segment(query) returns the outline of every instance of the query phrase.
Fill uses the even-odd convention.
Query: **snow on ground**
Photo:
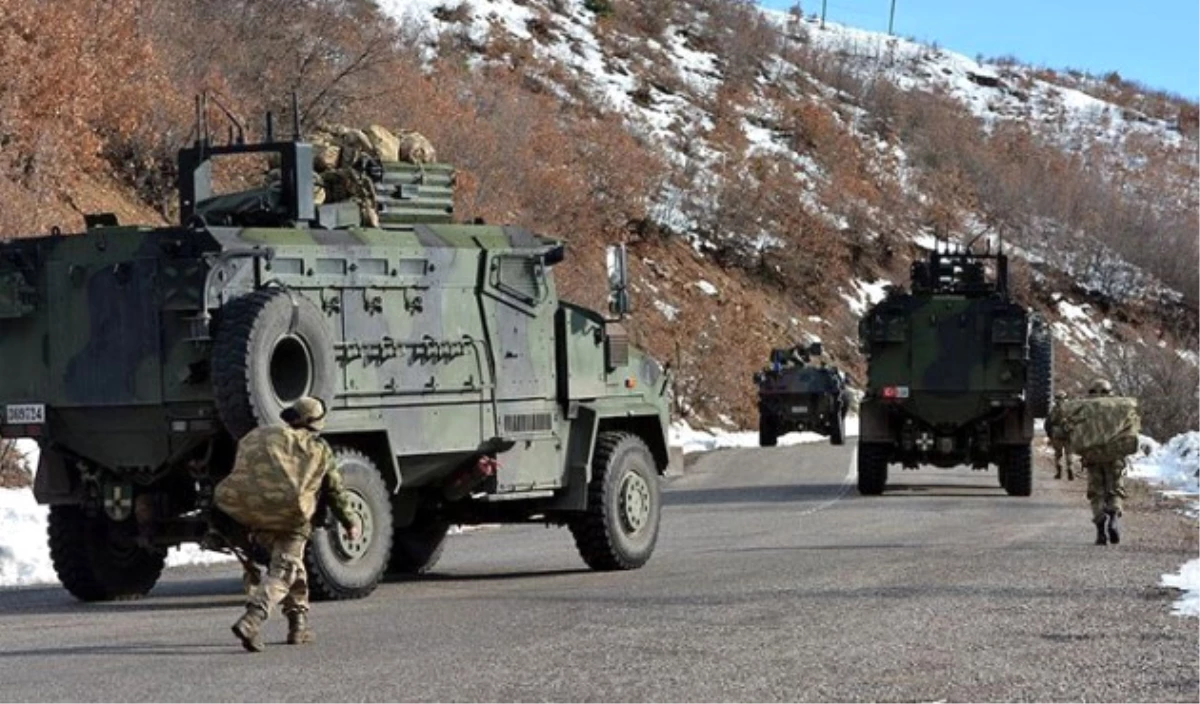
[[[1192,431],[1173,438],[1161,446],[1152,441],[1143,443],[1144,454],[1133,459],[1130,476],[1141,479],[1161,487],[1163,495],[1184,498],[1189,500],[1184,513],[1193,518],[1200,516],[1200,432]],[[1181,567],[1177,574],[1163,575],[1161,585],[1178,589],[1185,593],[1175,603],[1173,613],[1184,616],[1200,616],[1200,559],[1193,559]]]
[[[670,436],[670,446],[682,448],[684,454],[713,451],[718,449],[758,447],[759,438],[757,431],[739,431],[731,432],[716,428],[705,430],[695,430],[685,421],[679,421],[671,425]],[[793,432],[779,437],[778,442],[779,446],[785,446],[828,441],[828,437],[810,432]],[[849,415],[846,419],[846,437],[859,435],[859,421],[857,416]]]
[[[852,282],[853,290],[851,294],[844,293],[840,294],[854,315],[861,316],[865,313],[867,309],[882,300],[886,294],[886,288],[892,283],[884,279],[875,282],[869,282],[855,278]]]

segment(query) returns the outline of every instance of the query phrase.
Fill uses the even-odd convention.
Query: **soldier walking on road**
[[[233,472],[217,485],[214,496],[217,507],[250,529],[252,540],[270,551],[270,563],[265,576],[249,595],[245,613],[231,628],[248,651],[257,652],[264,648],[260,629],[278,603],[288,621],[288,644],[310,643],[315,639],[307,624],[308,586],[303,557],[319,498],[323,496],[340,524],[355,538],[359,530],[358,521],[352,514],[332,450],[319,436],[327,412],[321,400],[303,397],[280,414],[287,427],[269,426],[256,428],[239,441]]]
[[[1060,391],[1055,394],[1055,403],[1045,421],[1045,430],[1050,443],[1055,452],[1056,479],[1062,479],[1064,457],[1068,481],[1074,481],[1074,474],[1072,463],[1072,453],[1070,452],[1068,439],[1065,435],[1065,430],[1063,421],[1062,404],[1067,398],[1067,393]]]
[[[1119,520],[1123,513],[1123,500],[1126,496],[1123,480],[1126,468],[1126,454],[1114,452],[1100,455],[1092,454],[1081,456],[1081,463],[1088,476],[1087,496],[1091,505],[1097,536],[1095,541],[1097,545],[1118,544],[1121,538]],[[1111,396],[1113,391],[1111,383],[1104,379],[1097,379],[1088,390],[1089,397]]]

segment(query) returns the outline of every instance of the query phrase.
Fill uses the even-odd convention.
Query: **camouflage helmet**
[[[305,396],[295,401],[292,405],[281,412],[280,418],[289,425],[293,427],[305,427],[318,432],[325,427],[326,407],[323,401],[317,398]]]
[[[1055,393],[1054,398],[1059,401],[1064,400],[1069,396],[1065,391],[1060,390]]]
[[[1091,395],[1107,395],[1111,394],[1113,390],[1112,385],[1107,379],[1096,379],[1089,388],[1088,393]]]

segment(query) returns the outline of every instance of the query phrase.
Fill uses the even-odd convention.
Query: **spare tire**
[[[1053,363],[1054,359],[1053,338],[1043,326],[1036,326],[1029,339],[1029,361],[1027,383],[1027,401],[1034,418],[1044,418],[1048,416],[1053,397]]]
[[[231,301],[222,308],[216,331],[211,365],[217,412],[230,434],[237,440],[256,427],[278,423],[280,411],[302,396],[315,396],[329,404],[336,387],[338,365],[335,357],[334,340],[322,312],[313,302],[296,292],[276,288],[259,290]]]

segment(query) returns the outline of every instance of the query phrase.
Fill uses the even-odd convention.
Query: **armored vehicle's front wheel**
[[[83,601],[131,600],[144,596],[152,589],[160,576],[165,563],[165,552],[141,548],[135,543],[133,521],[115,522],[104,516],[89,517],[82,507],[73,505],[50,506],[48,535],[51,558],[60,581],[71,594]]]
[[[391,505],[388,491],[376,466],[368,457],[354,450],[336,449],[337,464],[341,470],[345,488],[350,497],[351,509],[358,515],[360,534],[352,540],[345,529],[337,525],[316,529],[305,551],[305,564],[308,574],[310,594],[314,600],[335,600],[361,598],[370,594],[378,585],[390,558],[393,534]]]
[[[390,560],[386,571],[393,575],[418,575],[426,573],[433,568],[441,557],[449,528],[449,524],[437,519],[420,519],[412,525],[395,528]]]
[[[588,505],[586,511],[572,519],[568,524],[582,558],[593,570],[626,570],[640,567],[650,558],[657,540],[661,509],[661,491],[654,459],[645,442],[638,436],[623,432],[602,432],[597,440],[592,467],[592,479],[588,487]]]
[[[887,482],[889,453],[888,446],[875,443],[860,443],[858,448],[857,469],[858,474],[857,485],[858,490],[861,495],[881,495],[884,491]]]
[[[1029,443],[1023,445],[1007,446],[1002,449],[1002,455],[999,462],[999,471],[1003,479],[1003,486],[1009,495],[1026,497],[1032,494],[1032,447]]]
[[[760,411],[759,424],[759,443],[760,447],[775,447],[778,442],[778,422],[769,414]]]

